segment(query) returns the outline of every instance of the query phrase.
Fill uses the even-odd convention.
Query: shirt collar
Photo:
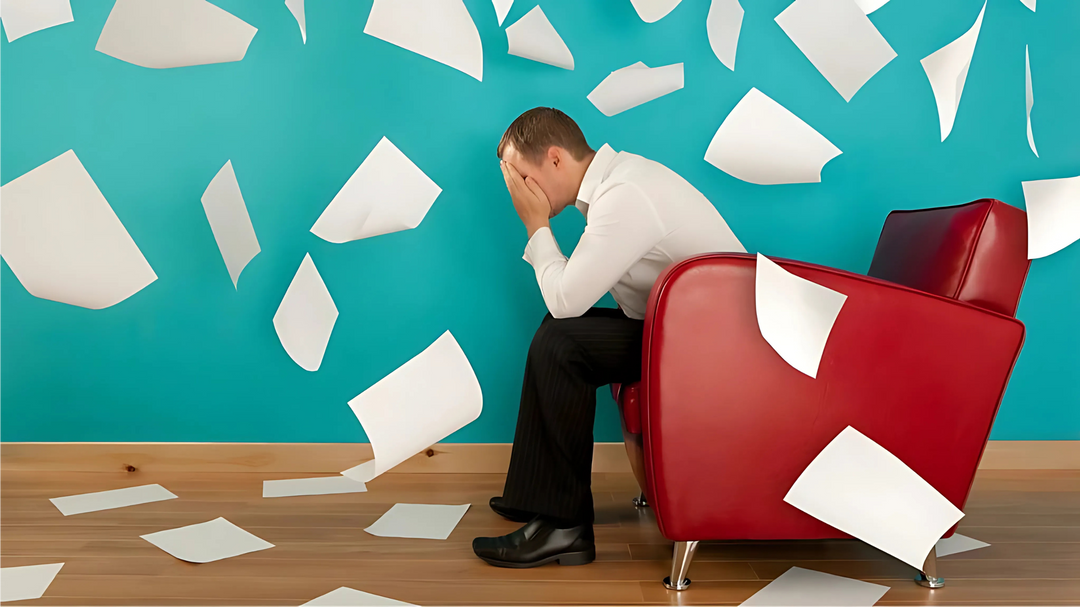
[[[596,152],[587,169],[578,192],[575,205],[582,214],[587,216],[588,207],[594,200],[595,192],[601,183],[617,154],[606,142]]]

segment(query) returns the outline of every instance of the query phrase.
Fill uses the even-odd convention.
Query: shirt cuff
[[[554,261],[565,259],[549,227],[542,227],[533,234],[525,248],[523,259],[537,269],[541,268]]]

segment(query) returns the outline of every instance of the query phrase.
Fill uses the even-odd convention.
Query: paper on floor
[[[888,0],[855,0],[856,4],[862,9],[864,13],[868,15],[872,13],[890,1]]]
[[[178,497],[158,484],[145,485],[114,490],[75,495],[49,499],[59,510],[65,516],[118,508],[178,498]]]
[[[387,537],[446,540],[469,509],[470,504],[454,505],[411,504],[398,503],[364,531],[376,536]]]
[[[835,528],[867,543],[921,570],[927,556],[938,540],[965,515],[960,510],[898,458],[866,436],[849,426],[828,444],[800,475],[783,500]]]
[[[786,362],[799,371],[815,379],[817,371],[832,328],[846,300],[847,296],[790,273],[758,252],[757,257],[755,285],[755,307],[759,329],[763,337]]]
[[[1080,239],[1080,176],[1075,177],[1022,182],[1027,216],[1028,236],[1028,259],[1035,259],[1045,257],[1063,249]]]
[[[1031,111],[1034,103],[1032,82],[1028,47],[1026,44],[1025,49],[1025,68],[1026,90],[1026,107],[1027,129],[1027,136],[1030,148],[1038,158],[1038,154],[1034,140],[1031,119]]]
[[[41,598],[65,563],[50,564],[0,568],[0,602],[36,599]]]
[[[731,70],[735,69],[736,53],[744,12],[738,0],[712,0],[706,22],[708,38],[713,52],[720,61]]]
[[[343,476],[277,480],[264,480],[262,497],[270,498],[296,496],[319,495],[340,494],[366,492],[365,484]]]
[[[364,33],[454,68],[482,81],[483,69],[483,55],[481,39],[473,21],[462,0],[375,0],[364,29]]]
[[[506,28],[509,54],[570,70],[574,70],[574,58],[569,50],[538,4],[522,18]]]
[[[726,117],[711,141],[705,155],[706,161],[732,176],[747,182],[764,185],[820,182],[822,167],[841,152],[831,142],[788,110],[753,87]]]
[[[246,266],[261,250],[230,160],[229,159],[214,177],[203,194],[201,201],[206,215],[230,276],[236,289],[239,276]]]
[[[142,538],[178,559],[195,563],[206,563],[233,557],[248,553],[271,548],[275,546],[238,527],[225,519],[219,518],[206,522],[140,536]]]
[[[774,19],[801,51],[847,102],[869,79],[897,55],[863,11],[853,0],[796,0]]]
[[[513,4],[514,0],[492,0],[499,26],[503,26],[502,25]]]
[[[612,72],[586,97],[606,116],[612,116],[683,88],[684,82],[683,64],[679,63],[650,69],[643,62],[639,62]]]
[[[416,607],[415,605],[345,587],[344,586],[303,604],[301,607],[395,607],[399,606]]]
[[[0,190],[0,252],[22,285],[35,297],[92,309],[106,308],[126,299],[156,280],[157,276],[74,152],[70,150],[4,185]]]
[[[243,59],[250,43],[257,32],[256,28],[206,0],[159,0],[152,2],[141,0],[116,0],[97,42],[96,50],[126,62],[145,67],[159,69],[239,61]]]
[[[69,0],[1,0],[0,5],[0,16],[9,43],[23,36],[58,25],[73,22],[73,16]]]
[[[483,400],[481,388],[467,357],[450,332],[446,331],[426,349],[350,401],[349,405],[363,427],[374,452],[374,459],[342,472],[345,476],[361,482],[367,482],[419,452],[438,442],[479,417]]]
[[[937,557],[941,557],[991,546],[990,544],[973,538],[956,533],[950,537],[940,539],[936,544],[936,553]]]
[[[633,6],[640,18],[647,23],[653,23],[663,18],[679,5],[682,0],[631,0]]]
[[[871,607],[888,591],[890,587],[796,567],[792,567],[741,604],[746,607],[765,607],[769,606],[786,607],[819,606],[844,607]]]
[[[306,254],[286,292],[273,319],[276,332],[282,345],[291,358],[305,370],[315,371],[319,368],[339,313],[334,302],[310,256]]]
[[[945,140],[952,130],[968,72],[980,31],[986,4],[985,2],[973,26],[962,36],[921,60],[922,65],[931,85],[938,111],[941,136],[941,141]]]
[[[312,227],[311,232],[328,242],[341,243],[414,228],[419,225],[442,190],[390,141],[384,136],[335,196]]]
[[[306,21],[304,0],[285,0],[286,6],[297,22],[300,28],[303,43],[306,44]]]

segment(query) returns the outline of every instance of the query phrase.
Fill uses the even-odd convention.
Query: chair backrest
[[[1027,257],[1027,229],[1025,212],[997,200],[981,199],[964,205],[928,209],[891,212],[885,222],[868,275],[923,291],[966,302],[986,309],[1013,316],[1015,312],[1030,263]]]

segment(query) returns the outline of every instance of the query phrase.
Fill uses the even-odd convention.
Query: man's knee
[[[556,361],[565,360],[574,344],[569,331],[569,322],[577,319],[555,319],[549,314],[545,318],[536,332],[531,343],[528,355],[530,359]]]

